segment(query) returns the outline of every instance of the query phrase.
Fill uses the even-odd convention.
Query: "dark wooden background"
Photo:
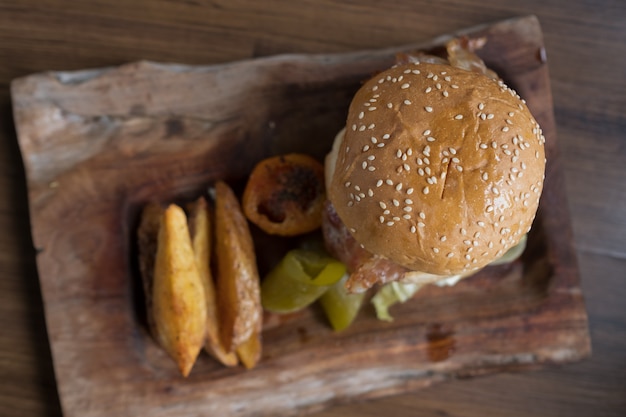
[[[92,2],[0,0],[0,416],[60,416],[60,408],[56,391],[29,228],[25,181],[11,114],[9,83],[13,78],[47,70],[70,70],[119,64],[140,59],[191,64],[208,64],[285,52],[337,52],[396,45],[422,40],[461,28],[533,12],[542,22],[550,70],[558,131],[584,291],[590,316],[593,356],[583,362],[559,368],[449,382],[413,394],[333,408],[316,416],[539,416],[626,416],[626,4],[623,0],[577,1],[554,0],[508,1],[484,0],[420,0],[366,1],[138,0],[132,2],[101,0]]]

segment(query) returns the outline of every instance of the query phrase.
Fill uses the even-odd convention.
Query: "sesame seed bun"
[[[520,97],[500,81],[472,72],[442,64],[412,63],[394,67],[369,80],[356,94],[350,106],[344,135],[338,135],[333,154],[328,157],[329,197],[339,216],[356,240],[368,251],[383,256],[408,269],[441,275],[462,274],[482,267],[501,256],[528,232],[536,212],[543,184],[545,164],[544,147],[545,140],[537,123]]]

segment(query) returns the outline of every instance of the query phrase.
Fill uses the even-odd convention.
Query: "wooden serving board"
[[[19,142],[27,174],[32,230],[59,393],[65,415],[87,417],[149,415],[153,417],[215,415],[244,416],[284,416],[300,414],[338,403],[415,390],[450,378],[529,368],[578,360],[590,354],[590,344],[559,160],[548,73],[539,24],[535,17],[524,17],[464,31],[470,37],[486,37],[487,43],[479,55],[524,97],[546,133],[548,162],[545,189],[527,250],[521,260],[508,266],[491,267],[451,288],[427,287],[408,303],[393,308],[393,323],[377,322],[370,306],[364,308],[354,325],[343,333],[333,333],[317,306],[289,316],[265,316],[263,358],[255,370],[226,369],[202,353],[188,380],[180,377],[174,364],[147,334],[136,260],[135,233],[139,209],[147,200],[184,201],[199,196],[217,178],[240,184],[257,160],[275,154],[298,150],[322,158],[343,124],[350,98],[368,76],[391,65],[396,52],[442,46],[447,37],[398,48],[329,55],[288,55],[203,67],[137,62],[114,68],[33,75],[13,81],[12,94]],[[267,270],[293,241],[259,240],[259,268]]]

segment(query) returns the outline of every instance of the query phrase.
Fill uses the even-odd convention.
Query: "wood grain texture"
[[[37,1],[23,0],[0,3],[0,224],[0,376],[0,416],[60,416],[60,411],[48,346],[29,226],[25,181],[12,122],[8,88],[11,79],[40,71],[99,67],[143,59],[191,64],[208,64],[255,56],[286,52],[341,52],[409,43],[465,27],[527,13],[538,14],[544,32],[563,163],[584,292],[589,313],[595,356],[581,363],[545,371],[448,382],[418,393],[328,410],[321,415],[473,416],[482,415],[514,415],[623,416],[626,412],[624,397],[626,358],[623,333],[626,328],[626,305],[622,303],[625,286],[624,275],[626,252],[626,149],[623,145],[626,132],[626,81],[622,76],[626,61],[626,5],[620,0],[550,2],[534,0],[523,2],[492,0],[393,1],[381,6],[379,2],[304,1],[295,6],[283,0],[257,4],[249,1],[127,2],[108,0],[79,4],[62,0]]]
[[[263,333],[264,351],[259,367],[249,372],[223,368],[208,357],[201,356],[190,379],[182,381],[170,360],[147,336],[141,319],[135,249],[137,214],[146,201],[193,200],[215,180],[241,181],[256,162],[270,155],[299,151],[321,158],[329,151],[334,133],[341,128],[349,101],[362,80],[392,64],[397,51],[438,48],[445,39],[412,46],[332,55],[286,55],[209,67],[191,67],[140,62],[110,69],[35,75],[14,81],[12,91],[17,132],[27,174],[34,245],[40,250],[37,260],[61,402],[66,416],[138,415],[194,415],[208,412],[238,416],[299,414],[345,401],[402,393],[448,379],[580,360],[590,353],[587,324],[572,241],[558,156],[547,67],[542,57],[543,43],[537,19],[526,17],[470,30],[471,37],[487,37],[487,46],[480,52],[486,62],[525,98],[547,137],[546,153],[549,160],[541,205],[525,257],[511,266],[489,268],[449,289],[425,288],[414,302],[398,307],[394,324],[378,322],[367,309],[349,330],[335,335],[314,308],[286,318],[268,315]],[[260,249],[259,260],[283,254]]]

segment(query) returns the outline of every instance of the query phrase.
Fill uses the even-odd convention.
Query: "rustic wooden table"
[[[619,416],[626,414],[626,260],[626,3],[620,0],[582,1],[430,1],[356,2],[322,1],[314,2],[192,1],[78,2],[21,0],[0,2],[0,231],[0,403],[0,416],[59,416],[61,412],[56,389],[30,232],[24,173],[12,120],[9,83],[14,78],[45,70],[71,70],[120,64],[141,59],[189,64],[209,64],[285,52],[338,52],[411,43],[465,27],[530,13],[538,15],[544,32],[554,98],[556,119],[583,287],[589,315],[594,356],[582,362],[558,368],[515,374],[511,373],[449,382],[416,393],[332,408],[316,416],[392,415],[397,416],[474,416],[495,415],[518,416]]]

